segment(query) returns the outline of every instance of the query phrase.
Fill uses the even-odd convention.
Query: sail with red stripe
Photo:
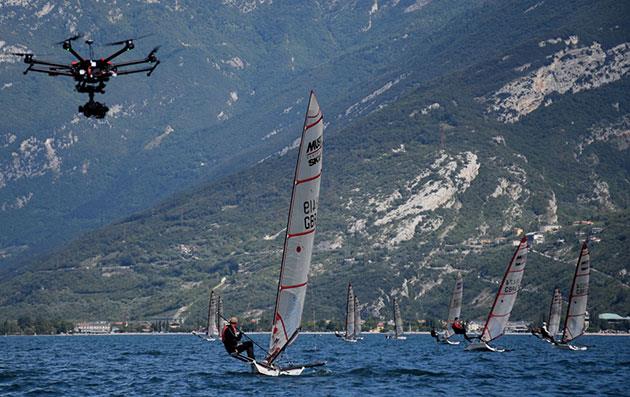
[[[526,264],[528,248],[527,245],[527,238],[523,237],[518,246],[507,268],[502,280],[491,310],[488,316],[481,338],[483,342],[487,343],[503,335],[507,323],[518,294]]]
[[[450,302],[446,327],[445,335],[448,339],[453,333],[451,327],[455,319],[460,317],[461,313],[461,309],[463,296],[463,282],[461,273],[458,272],[455,285],[452,294]]]
[[[587,300],[588,296],[590,269],[590,254],[586,240],[582,246],[576,267],[570,293],[569,300],[562,339],[562,343],[567,343],[580,336],[585,332],[585,323]]]
[[[307,110],[296,165],[282,260],[270,340],[268,362],[273,362],[286,347],[295,340],[300,329],[316,226],[322,164],[323,140],[323,117],[315,94],[311,91]]]
[[[560,324],[560,320],[562,311],[562,306],[563,302],[562,299],[562,295],[559,288],[555,288],[554,293],[550,307],[549,319],[548,320],[548,330],[550,335],[554,336],[558,333]]]

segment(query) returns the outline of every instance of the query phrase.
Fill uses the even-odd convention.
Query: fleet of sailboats
[[[306,368],[324,365],[324,362],[280,366],[277,361],[299,335],[315,235],[322,168],[323,136],[324,125],[322,113],[315,95],[311,91],[300,142],[294,176],[277,291],[274,308],[269,346],[266,356],[262,361],[239,356],[240,360],[249,362],[256,373],[269,376],[290,375],[300,375]],[[519,292],[527,261],[528,247],[527,238],[523,236],[507,266],[480,336],[466,346],[465,351],[482,351],[501,352],[506,350],[490,344],[503,335]],[[573,341],[584,333],[590,269],[590,256],[587,243],[583,242],[572,282],[561,341],[550,340],[559,348],[570,350],[584,350],[587,348],[571,345]],[[355,342],[361,338],[361,322],[358,298],[349,282],[346,296],[345,332],[336,335],[349,342]],[[458,272],[449,303],[448,317],[443,331],[436,336],[440,343],[455,345],[460,342],[448,340],[453,334],[451,327],[461,314],[463,294],[463,276]],[[206,333],[197,335],[209,341],[218,339],[225,324],[222,299],[212,291],[209,299]],[[556,287],[549,312],[549,331],[552,336],[558,332],[562,308],[562,295]],[[393,296],[394,332],[387,335],[388,339],[405,340],[398,298]]]

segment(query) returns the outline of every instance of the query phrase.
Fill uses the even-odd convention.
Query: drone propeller
[[[79,39],[84,36],[83,35],[82,33],[79,33],[62,41],[56,43],[54,44],[60,45],[65,43],[68,42],[74,41]]]
[[[155,55],[159,49],[161,47],[159,46],[155,46],[148,55],[147,58],[153,61],[156,59]]]
[[[34,54],[35,53],[30,53],[16,52],[12,52],[9,54],[16,56],[33,56]]]
[[[153,35],[152,33],[150,34],[148,34],[133,38],[129,38],[124,40],[106,43],[103,45],[108,46],[113,46],[126,44],[128,42],[142,39],[150,36]]]

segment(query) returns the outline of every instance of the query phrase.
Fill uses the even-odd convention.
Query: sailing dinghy
[[[396,297],[393,298],[394,316],[394,333],[386,336],[387,339],[405,340],[407,339],[405,335],[403,335],[403,325],[399,306],[398,301]]]
[[[576,346],[569,343],[584,334],[586,328],[585,324],[587,300],[588,296],[590,268],[590,253],[586,241],[583,242],[572,282],[563,332],[561,341],[555,344],[556,347],[567,350],[587,350],[587,346]]]
[[[502,352],[506,349],[491,347],[489,343],[503,335],[519,290],[526,264],[528,248],[527,243],[527,238],[523,237],[514,253],[512,258],[507,267],[494,300],[492,308],[489,313],[479,341],[470,344],[464,349],[467,351],[483,351]]]
[[[347,297],[346,315],[345,322],[345,333],[343,334],[336,332],[335,335],[341,338],[347,342],[357,342],[356,335],[356,324],[355,315],[357,314],[355,309],[356,297],[355,297],[351,283],[348,284]]]
[[[208,308],[207,325],[206,332],[205,334],[194,332],[193,333],[197,336],[207,341],[215,341],[218,336],[217,309],[217,303],[215,298],[214,291],[211,291]]]
[[[558,333],[559,329],[563,301],[562,300],[562,295],[559,288],[555,288],[554,292],[550,306],[547,329],[548,329],[550,335],[555,338],[555,335]],[[532,331],[533,334],[539,338],[549,343],[554,343],[550,340],[542,336],[539,331]]]
[[[311,91],[301,138],[294,178],[279,279],[275,304],[268,355],[263,362],[252,361],[253,370],[260,374],[269,376],[290,375],[300,375],[305,368],[325,365],[321,362],[283,367],[276,364],[277,359],[297,337],[300,329],[316,226],[322,164],[323,140],[323,117],[315,94]]]
[[[449,305],[448,317],[445,330],[442,333],[438,334],[438,341],[443,344],[457,345],[461,342],[458,341],[451,341],[449,338],[454,335],[451,327],[456,318],[460,318],[463,293],[463,282],[461,273],[457,274],[456,282],[454,287]]]

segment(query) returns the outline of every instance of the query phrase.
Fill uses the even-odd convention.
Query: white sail
[[[217,298],[217,323],[218,333],[219,337],[222,337],[224,326],[225,328],[226,322],[223,313],[223,303],[222,299],[219,295]]]
[[[448,317],[446,326],[445,335],[448,339],[453,333],[451,327],[455,319],[460,317],[461,313],[461,309],[463,296],[463,282],[462,278],[461,273],[457,274],[456,282],[454,287],[449,305]]]
[[[562,299],[562,295],[559,288],[555,288],[554,293],[550,307],[548,322],[548,330],[550,335],[554,336],[558,333],[560,324],[560,320],[562,311],[562,306],[563,302]]]
[[[519,291],[526,263],[527,255],[527,239],[525,236],[521,241],[512,258],[508,265],[502,280],[491,310],[488,316],[481,338],[483,342],[487,343],[503,335],[505,327],[508,321]]]
[[[401,316],[400,310],[397,299],[395,297],[394,299],[394,314],[395,332],[395,336],[397,337],[402,336],[403,332],[403,324]]]
[[[317,214],[322,166],[323,138],[323,117],[315,95],[311,92],[303,129],[295,172],[281,267],[271,333],[268,362],[273,362],[284,349],[297,337],[301,322],[316,227]]]
[[[360,336],[361,334],[361,321],[360,314],[359,301],[357,296],[355,294],[354,301],[354,337],[356,338]]]
[[[346,318],[346,329],[345,338],[354,338],[355,330],[355,297],[353,291],[352,286],[349,282],[348,287],[347,295]]]
[[[207,324],[207,337],[212,338],[216,338],[218,335],[217,311],[217,306],[216,301],[214,295],[214,291],[212,291],[210,297],[209,302]]]
[[[590,267],[590,255],[586,240],[582,246],[572,283],[562,339],[562,343],[567,343],[580,336],[585,332],[585,322],[589,283]]]

